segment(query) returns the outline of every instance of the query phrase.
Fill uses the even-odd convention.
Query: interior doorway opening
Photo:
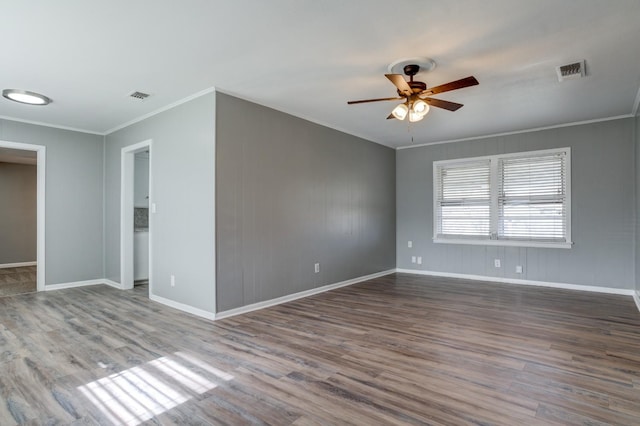
[[[3,225],[0,252],[0,296],[4,296],[45,290],[45,282],[45,155],[46,147],[39,145],[25,144],[0,140],[0,172],[2,176],[1,188]]]
[[[152,172],[151,168],[152,148],[152,141],[148,140],[126,147],[122,148],[121,157],[121,287],[127,290],[135,287],[141,291],[146,291],[150,296],[152,293],[152,253],[151,249],[153,213],[152,192]]]

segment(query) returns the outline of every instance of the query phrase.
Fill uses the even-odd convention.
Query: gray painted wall
[[[134,161],[134,207],[145,208],[149,208],[149,159],[146,153],[144,157],[139,156],[141,155],[136,153]]]
[[[36,229],[36,197],[37,169],[35,165],[17,164],[0,162],[0,265],[4,264],[36,261],[37,254]]]
[[[397,155],[397,267],[401,268],[573,284],[628,289],[634,288],[634,208],[634,153],[633,118],[498,137],[398,150]],[[436,244],[432,243],[433,229],[433,201],[432,162],[438,160],[553,148],[571,146],[572,188],[572,235],[574,246],[570,249],[556,249]],[[412,255],[423,256],[423,265],[415,265],[410,262]],[[515,274],[515,265],[524,265],[524,274]],[[492,261],[497,258],[502,259],[502,268],[495,268]],[[407,240],[413,240],[413,249],[407,247]]]
[[[226,95],[217,93],[216,169],[217,219],[217,286],[218,312],[390,269],[395,267],[395,150],[264,107]],[[315,262],[320,263],[320,273],[314,273]]]
[[[211,93],[200,97],[108,135],[105,144],[105,256],[106,278],[120,282],[120,165],[122,148],[149,139],[153,140],[150,163],[152,171],[152,187],[151,202],[157,204],[157,212],[153,217],[151,252],[153,288],[154,295],[210,312],[215,312],[215,292],[214,191],[215,137],[215,95]],[[176,278],[176,287],[170,287],[170,277],[173,273]]]
[[[47,285],[102,278],[104,273],[103,268],[103,137],[101,136],[0,119],[0,140],[46,146],[46,186],[45,249],[46,253],[45,266],[45,281]]]

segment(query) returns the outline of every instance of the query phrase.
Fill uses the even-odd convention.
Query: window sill
[[[563,243],[544,242],[524,241],[500,240],[476,239],[458,239],[434,238],[433,243],[452,244],[479,245],[490,246],[501,246],[522,247],[545,248],[555,248],[568,249],[572,248],[573,242]]]

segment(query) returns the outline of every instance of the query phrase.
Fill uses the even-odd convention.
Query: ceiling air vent
[[[575,79],[580,78],[585,76],[585,60],[574,63],[556,67],[556,71],[560,82],[569,79]]]
[[[136,91],[128,95],[132,98],[139,100],[144,100],[150,96],[149,94],[137,91]]]

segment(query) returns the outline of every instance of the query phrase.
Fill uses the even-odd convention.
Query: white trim
[[[519,240],[501,240],[479,239],[433,238],[433,243],[444,244],[456,244],[473,245],[496,246],[532,247],[539,248],[552,248],[569,249],[573,247],[573,242],[560,242],[556,243],[552,242],[542,242]]]
[[[640,295],[637,290],[633,292],[633,297],[637,307],[640,312]]]
[[[119,283],[115,281],[108,279],[103,279],[101,280],[103,284],[113,287],[117,289],[124,290],[124,287]]]
[[[46,147],[42,146],[37,151],[37,202],[36,206],[37,212],[37,263],[38,267],[37,276],[37,291],[43,291],[46,283],[45,278],[46,247],[45,243],[46,233],[45,229],[46,223]]]
[[[105,285],[113,287],[122,290],[123,288],[120,284],[114,281],[107,279],[94,279],[90,280],[62,283],[50,285],[45,286],[44,291],[51,291],[65,289],[81,287],[97,285]]]
[[[45,288],[45,252],[46,198],[46,147],[43,145],[38,145],[0,140],[0,147],[5,148],[22,150],[35,151],[37,156],[36,180],[37,192],[36,196],[37,200],[36,207],[36,226],[37,252],[36,261],[38,266],[37,277],[37,291],[43,291]]]
[[[149,144],[148,148],[149,154],[148,183],[148,209],[149,207],[148,216],[148,251],[147,249],[148,257],[148,293],[149,295],[153,294],[153,285],[154,281],[153,276],[153,240],[155,229],[155,210],[151,211],[151,203],[154,202],[154,165],[153,167],[154,150],[152,149],[153,141],[149,139]]]
[[[154,301],[173,308],[178,310],[198,316],[207,319],[212,320],[216,319],[216,314],[208,311],[193,307],[189,305],[185,304],[161,297],[156,295],[150,294],[149,298]]]
[[[626,114],[617,116],[567,123],[543,127],[526,129],[508,132],[491,134],[487,135],[456,139],[440,141],[398,147],[394,148],[397,150],[416,148],[433,145],[434,145],[477,140],[489,138],[506,136],[554,129],[559,128],[590,124],[635,117],[633,114]]]
[[[89,280],[63,283],[48,285],[45,286],[44,291],[49,291],[87,286],[106,284],[104,279],[92,279],[94,280]]]
[[[153,139],[147,139],[147,140],[123,147],[121,150],[121,168],[120,172],[121,176],[120,195],[120,283],[123,289],[132,289],[134,281],[134,255],[133,238],[134,226],[133,219],[134,197],[134,157],[135,153],[145,149],[149,149],[149,207],[153,202],[152,183],[153,179],[152,168],[152,161],[153,155],[152,151]],[[149,270],[151,271],[152,259],[151,240],[154,221],[150,220],[149,225]],[[151,274],[149,274],[149,292],[152,293],[152,285]]]
[[[212,137],[213,151],[212,149],[213,157],[212,162],[213,166],[212,175],[212,184],[210,187],[212,192],[213,214],[213,218],[211,219],[213,222],[211,239],[212,255],[210,259],[209,259],[212,276],[212,287],[213,285],[212,299],[214,314],[217,313],[217,243],[217,229],[216,225],[217,221],[217,191],[216,193],[217,182],[216,178],[217,174],[217,120],[217,98],[215,95],[213,101],[213,127],[214,131]]]
[[[37,261],[30,261],[28,262],[22,262],[14,263],[0,264],[0,269],[9,268],[25,267],[30,266],[35,266],[37,265]]]
[[[432,161],[433,176],[432,180],[433,234],[432,239],[434,243],[479,245],[554,248],[571,249],[573,245],[571,230],[571,147],[565,147],[531,151],[518,151],[500,154],[474,157],[467,157],[447,159]],[[561,154],[566,157],[564,162],[565,170],[565,199],[564,203],[565,213],[565,241],[560,242],[498,239],[494,237],[488,238],[442,237],[438,237],[440,211],[438,202],[440,177],[443,167],[454,167],[458,165],[474,164],[488,162],[490,177],[489,183],[490,195],[490,231],[492,236],[499,234],[499,192],[499,188],[501,184],[498,169],[501,160],[512,158],[533,158],[556,154]]]
[[[442,277],[463,279],[501,283],[523,285],[547,287],[572,290],[623,295],[633,295],[634,290],[616,288],[560,283],[507,278],[467,274],[440,272],[424,270],[403,269],[399,268],[395,272],[402,273]]]
[[[107,136],[117,131],[144,120],[185,103],[197,98],[216,91],[215,87],[211,87],[206,89],[169,104],[153,111],[114,127],[104,132],[103,135]]]
[[[339,288],[351,285],[376,278],[394,273],[396,269],[392,269],[384,271],[328,285],[272,299],[217,313],[215,319],[221,319],[273,306],[320,293]]]
[[[434,166],[442,164],[449,165],[449,164],[468,163],[485,160],[492,160],[505,158],[530,157],[546,156],[548,154],[566,153],[566,154],[570,155],[571,149],[570,147],[563,147],[559,148],[554,148],[529,151],[514,151],[506,153],[491,155],[472,157],[462,157],[432,161]]]
[[[0,119],[35,125],[64,130],[90,134],[104,136],[105,134],[100,132],[66,126],[58,125],[49,123],[30,120],[23,119],[7,116],[0,116]]]

